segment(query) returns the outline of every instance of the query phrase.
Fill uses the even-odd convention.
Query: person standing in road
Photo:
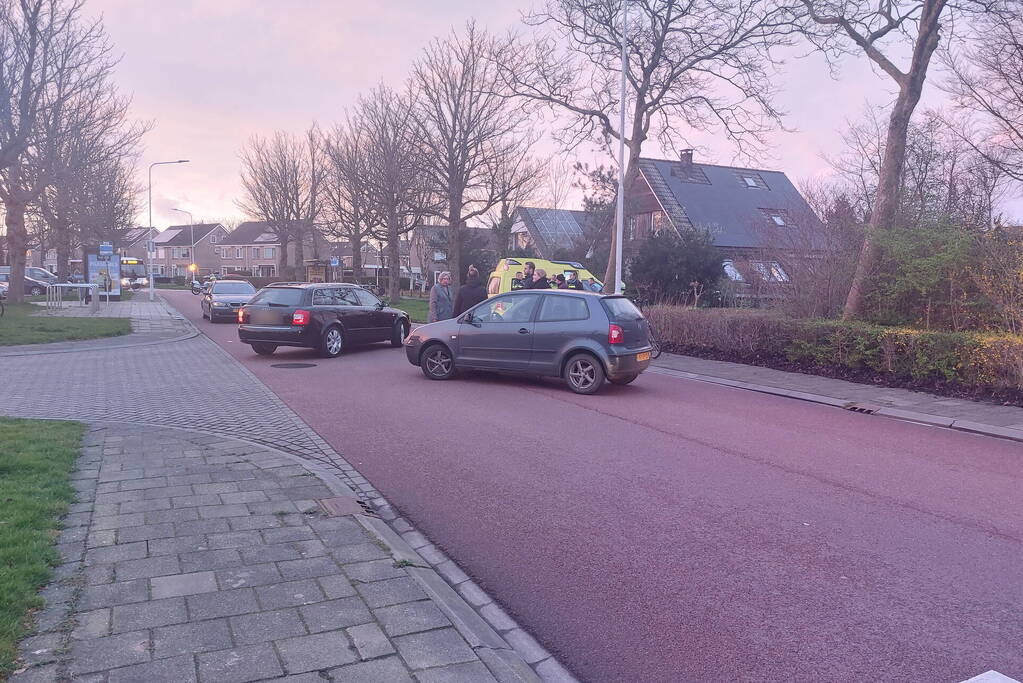
[[[559,273],[555,276],[556,288],[559,289],[568,289],[568,285],[564,275]]]
[[[487,295],[486,291],[481,282],[478,270],[474,265],[470,265],[467,274],[467,283],[460,288],[455,298],[453,313],[453,317],[459,316],[460,314],[486,299]]]
[[[583,284],[578,278],[578,272],[571,269],[568,273],[567,286],[566,288],[570,289],[583,290],[584,288]]]
[[[522,278],[522,284],[521,289],[531,289],[533,286],[535,270],[535,264],[530,261],[524,263],[524,272]]]
[[[447,319],[454,317],[454,296],[451,287],[451,274],[446,271],[439,274],[437,283],[431,290],[429,300],[429,307],[428,322],[434,322]]]
[[[530,289],[551,289],[551,282],[547,279],[545,270],[540,269],[533,272],[533,279]]]

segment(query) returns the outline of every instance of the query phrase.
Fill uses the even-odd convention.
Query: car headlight
[[[229,305],[223,302],[213,302],[213,306],[218,307],[226,307]]]
[[[128,278],[121,278],[121,285],[125,286],[130,285],[130,279]]]

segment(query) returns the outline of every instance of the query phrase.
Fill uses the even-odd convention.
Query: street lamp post
[[[189,255],[190,264],[196,264],[195,251],[194,226],[194,220],[192,215],[189,211],[177,208],[171,210],[182,213],[187,214],[189,219],[190,237],[191,245]],[[198,273],[198,265],[195,272]],[[189,267],[189,272],[192,272]]]
[[[147,254],[147,261],[149,261],[149,301],[155,301],[154,275],[152,262],[156,252],[153,243],[152,198],[152,171],[154,166],[161,165],[188,163],[189,160],[176,160],[170,161],[155,162],[149,165],[148,172],[148,214],[149,218],[147,248],[152,247],[153,251]]]
[[[628,67],[627,46],[628,10],[629,0],[622,0],[620,97],[619,104],[619,167],[618,192],[616,210],[615,269],[615,294],[621,294],[623,289],[622,276],[623,241],[624,233],[624,202],[625,184],[624,179],[626,171],[625,148],[626,72]]]

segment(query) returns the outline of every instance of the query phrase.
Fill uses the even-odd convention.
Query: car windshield
[[[601,300],[611,319],[618,321],[631,321],[642,320],[643,316],[640,310],[628,299],[624,297],[608,297]]]
[[[286,288],[275,287],[260,290],[250,302],[250,304],[259,304],[271,306],[296,306],[300,304],[304,290],[295,288]]]
[[[141,278],[146,277],[146,269],[145,265],[141,263],[135,264],[122,264],[121,269],[121,274],[122,278]]]
[[[255,288],[250,283],[244,282],[218,282],[212,287],[212,294],[242,295],[255,293]]]

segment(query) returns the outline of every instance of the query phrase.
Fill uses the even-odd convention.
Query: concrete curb
[[[864,405],[854,401],[839,399],[828,396],[745,382],[659,367],[650,367],[647,371],[663,375],[726,386],[831,406],[849,410]],[[1023,430],[954,419],[949,417],[933,415],[885,407],[870,406],[870,414],[911,422],[1011,440],[1023,442]]]
[[[201,333],[193,327],[193,331],[173,337],[162,339],[154,339],[138,342],[117,344],[92,348],[41,349],[37,350],[16,352],[6,352],[0,351],[0,357],[13,357],[58,354],[64,353],[81,352],[104,351],[161,344],[177,342],[192,338]],[[94,340],[78,340],[83,343]],[[54,342],[61,344],[77,342]],[[130,338],[133,335],[125,335]]]

